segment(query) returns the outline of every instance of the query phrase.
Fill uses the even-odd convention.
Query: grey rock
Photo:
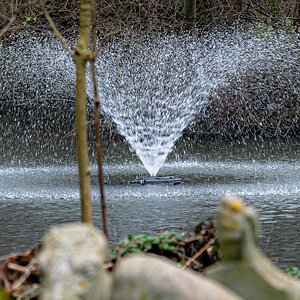
[[[103,264],[108,256],[108,245],[105,236],[91,225],[83,224],[67,224],[53,227],[45,236],[43,242],[43,247],[39,257],[39,261],[43,274],[43,293],[41,297],[42,300],[65,300],[69,299],[76,300],[104,300],[109,299],[111,285],[110,278],[103,268]]]
[[[114,272],[113,281],[112,296],[111,300],[237,300],[241,298],[220,285],[202,276],[198,273],[190,271],[183,271],[171,261],[157,256],[145,255],[134,255],[124,259],[118,264]]]

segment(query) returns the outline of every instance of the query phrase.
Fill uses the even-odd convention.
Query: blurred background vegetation
[[[178,31],[193,28],[204,31],[224,26],[241,27],[245,24],[258,24],[267,31],[270,28],[294,34],[300,34],[300,0],[294,0],[179,0],[96,0],[98,31],[102,36],[113,34],[113,36],[124,35],[134,37],[138,32],[145,31],[161,32]],[[204,111],[199,114],[193,125],[184,132],[188,135],[192,138],[216,139],[241,139],[244,143],[249,140],[282,139],[291,139],[300,140],[300,104],[299,91],[300,87],[299,64],[287,73],[295,75],[287,76],[286,80],[266,78],[264,74],[240,79],[239,83],[232,83],[231,90],[218,91],[214,98],[210,100]],[[48,24],[40,5],[40,0],[1,0],[0,5],[0,30],[6,27],[5,36],[9,37],[11,32],[33,29],[37,31],[49,30]],[[60,31],[65,36],[73,36],[77,33],[79,20],[79,0],[45,0],[44,5]],[[115,129],[111,122],[106,120],[102,129],[111,137],[111,132],[116,133]],[[195,9],[188,19],[185,6],[190,5]],[[269,82],[270,88],[258,88],[261,82]]]
[[[148,29],[162,30],[181,29],[184,25],[184,5],[194,4],[196,9],[193,20],[194,25],[199,28],[208,28],[220,24],[232,24],[238,21],[257,22],[262,22],[276,26],[288,26],[300,31],[300,0],[217,0],[112,0],[96,0],[99,29],[104,33],[118,30],[121,31],[130,31]],[[0,4],[0,28],[3,28],[16,13],[16,19],[9,31],[33,26],[37,28],[41,28],[48,25],[41,11],[39,1],[31,0],[2,0]],[[78,29],[79,9],[79,0],[46,0],[44,3],[50,14],[62,32],[74,32]]]

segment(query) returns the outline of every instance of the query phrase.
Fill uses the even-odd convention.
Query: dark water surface
[[[105,165],[106,187],[111,245],[131,233],[155,233],[162,229],[171,228],[184,231],[191,229],[198,222],[214,215],[220,196],[226,192],[237,194],[243,197],[248,204],[256,208],[259,213],[262,226],[260,243],[262,247],[276,264],[282,267],[293,265],[300,266],[300,245],[299,232],[300,210],[298,203],[300,199],[300,149],[299,145],[242,146],[227,144],[201,145],[191,148],[187,147],[177,148],[160,171],[160,175],[177,175],[183,178],[184,184],[175,186],[165,185],[129,186],[126,181],[146,172],[143,167],[123,143],[117,143],[107,151]],[[55,224],[80,220],[80,206],[77,177],[77,167],[72,157],[69,162],[60,158],[60,154],[55,153],[53,157],[30,159],[20,157],[16,160],[7,157],[1,160],[0,181],[0,256],[13,251],[20,251],[32,246],[40,240],[44,231],[50,226]],[[94,212],[97,225],[101,223],[96,165],[92,165],[92,183]]]

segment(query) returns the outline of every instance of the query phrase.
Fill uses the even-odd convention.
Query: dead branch
[[[216,240],[214,239],[210,239],[206,244],[205,246],[201,248],[198,252],[186,261],[182,268],[183,269],[185,269],[194,261],[208,249],[211,245],[215,243]]]
[[[107,209],[105,193],[104,184],[103,164],[102,149],[101,137],[100,126],[100,110],[99,112],[100,104],[100,97],[98,91],[98,87],[96,71],[96,66],[95,62],[97,57],[96,49],[97,41],[97,29],[96,24],[97,26],[96,12],[95,1],[93,0],[92,3],[93,7],[92,12],[92,28],[93,40],[92,59],[90,59],[93,84],[94,94],[94,121],[95,141],[97,157],[99,186],[101,199],[101,203],[102,221],[104,233],[108,239]]]

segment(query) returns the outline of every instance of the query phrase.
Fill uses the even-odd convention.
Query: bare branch
[[[10,21],[11,18],[10,18],[5,15],[1,13],[0,14],[0,18],[1,18],[7,21]]]
[[[51,28],[58,39],[59,39],[63,46],[69,53],[72,57],[74,56],[74,52],[70,47],[57,28],[54,22],[50,16],[47,10],[44,5],[43,1],[41,0],[40,0],[40,4],[42,8],[44,14],[47,20],[48,21]]]
[[[92,39],[93,50],[92,48],[93,59],[90,59],[92,76],[94,91],[94,118],[95,140],[97,157],[98,167],[98,172],[99,184],[101,199],[101,206],[103,230],[107,238],[108,238],[107,209],[104,184],[103,164],[102,149],[100,127],[100,113],[99,109],[100,105],[100,97],[98,93],[98,88],[96,72],[96,68],[95,61],[97,56],[96,54],[97,38],[96,15],[95,0],[92,0],[93,9],[92,10],[92,27],[93,41]]]
[[[15,21],[17,17],[17,16],[22,10],[35,4],[39,2],[37,1],[36,1],[25,3],[19,5],[18,1],[16,1],[15,4],[15,6],[11,5],[11,16],[10,18],[2,14],[0,14],[0,18],[4,19],[9,22],[8,23],[1,31],[0,34],[0,38],[7,32],[9,31],[12,25]]]
[[[105,35],[101,41],[100,46],[100,47],[104,47],[111,37],[112,37],[116,35],[122,31],[119,29],[117,30],[112,31]]]
[[[183,264],[182,269],[185,269],[195,260],[211,246],[215,241],[215,239],[210,239],[199,251],[186,261],[184,265]]]
[[[17,14],[15,12],[10,19],[7,25],[1,30],[0,34],[0,38],[7,32],[12,25],[16,19]]]

